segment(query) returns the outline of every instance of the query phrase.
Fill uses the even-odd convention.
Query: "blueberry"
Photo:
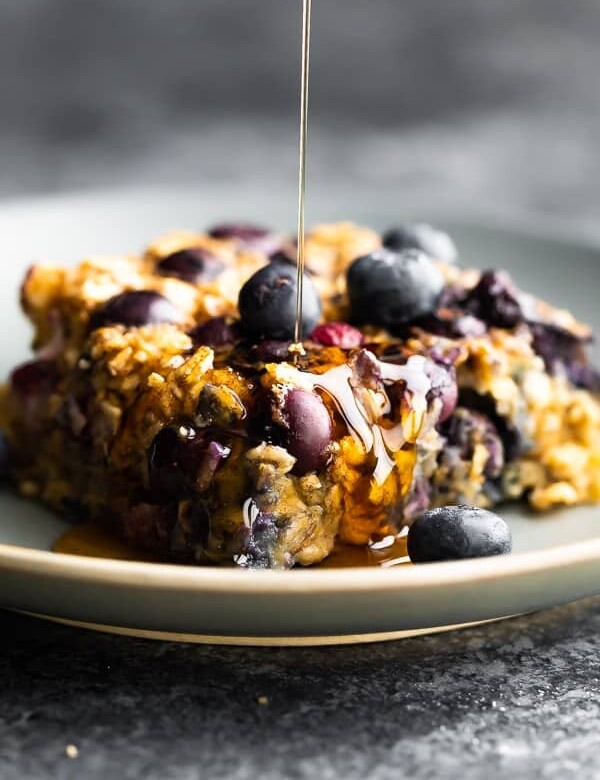
[[[383,248],[354,261],[347,272],[347,282],[353,320],[359,323],[371,323],[392,330],[429,314],[437,308],[437,302],[444,285],[444,280],[439,270],[429,256],[419,250],[411,249],[398,252]]]
[[[128,327],[132,327],[163,323],[179,323],[183,322],[183,316],[179,309],[165,297],[156,292],[147,290],[126,291],[110,299],[100,306],[92,315],[90,321],[90,329],[94,329],[113,324],[120,324]]]
[[[1,429],[0,432],[0,484],[8,479],[10,471],[10,448],[7,436]]]
[[[264,227],[246,223],[232,223],[216,225],[207,232],[213,238],[225,240],[233,240],[245,248],[261,252],[269,255],[278,250],[281,245],[281,238]]]
[[[203,345],[213,348],[225,347],[234,343],[239,339],[239,323],[226,317],[214,317],[195,327],[189,333],[196,347]]]
[[[490,417],[468,408],[460,406],[440,427],[440,432],[446,440],[446,446],[440,456],[442,463],[451,461],[457,456],[464,461],[471,463],[478,448],[484,448],[488,456],[484,468],[484,474],[489,480],[499,477],[506,461],[506,450],[500,432]]]
[[[267,363],[276,363],[289,361],[291,356],[289,349],[291,345],[291,341],[287,340],[266,340],[260,342],[252,347],[252,355],[257,361]]]
[[[383,246],[397,252],[407,249],[417,249],[423,251],[433,258],[449,264],[456,263],[458,252],[455,244],[448,234],[424,223],[416,223],[395,228],[386,232],[383,237]]]
[[[492,270],[483,272],[477,285],[469,293],[464,304],[467,311],[493,327],[509,329],[513,328],[524,320],[524,316],[519,299],[520,293],[509,274],[501,270]]]
[[[164,276],[175,277],[193,284],[211,282],[219,276],[226,266],[223,260],[204,248],[189,248],[174,253],[161,260],[157,266],[158,273]]]
[[[333,432],[331,417],[324,403],[318,394],[299,388],[293,388],[286,393],[279,416],[283,431],[283,445],[296,459],[294,474],[301,475],[318,470],[326,464],[329,458]]]
[[[154,497],[163,502],[172,499],[181,499],[190,494],[202,493],[208,488],[217,469],[229,455],[231,451],[229,447],[213,440],[210,432],[200,433],[193,428],[183,426],[178,429],[168,427],[161,430],[155,437],[147,452],[150,491]]]
[[[505,521],[493,512],[470,506],[447,506],[426,511],[411,526],[408,536],[408,552],[413,563],[421,563],[472,558],[506,554],[511,552],[512,546],[511,533]]]
[[[484,322],[470,314],[466,314],[458,310],[453,310],[441,308],[432,314],[418,321],[416,325],[429,333],[452,339],[469,338],[478,338],[485,334],[487,329]]]
[[[216,239],[233,240],[237,240],[244,243],[251,243],[254,241],[263,239],[270,234],[269,230],[263,227],[248,223],[238,222],[240,223],[224,223],[213,226],[208,231],[208,235]]]
[[[580,338],[576,335],[558,326],[547,323],[537,322],[529,322],[529,326],[532,336],[532,345],[536,353],[543,359],[547,371],[552,374],[564,372],[572,383],[577,386],[595,392],[600,392],[600,375],[589,363],[586,353],[586,348],[588,340]]]
[[[57,365],[54,361],[48,360],[34,360],[23,364],[14,369],[10,377],[11,386],[17,393],[23,397],[40,394],[47,394],[51,392],[57,384],[60,378],[59,370]]]
[[[297,283],[295,269],[281,263],[271,263],[258,271],[244,284],[239,295],[238,304],[243,328],[250,337],[256,339],[273,339],[278,340],[293,339],[296,314]],[[309,277],[305,275],[303,282],[303,304],[301,328],[302,332],[307,334],[313,331],[321,315],[321,302],[318,294]]]
[[[453,366],[449,366],[429,360],[426,365],[425,372],[429,378],[431,383],[431,387],[428,395],[428,400],[440,399],[441,405],[441,409],[438,423],[445,422],[455,410],[458,400],[458,387],[456,377],[456,372]]]
[[[243,568],[268,569],[276,567],[275,556],[276,548],[280,533],[275,517],[271,514],[263,512],[255,508],[256,515],[252,519],[250,527],[244,529],[241,547],[241,555],[236,556],[235,560],[238,565]]]

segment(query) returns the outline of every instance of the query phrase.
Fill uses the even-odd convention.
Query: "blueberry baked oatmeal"
[[[524,499],[535,511],[600,500],[600,377],[585,358],[591,331],[567,313],[519,290],[505,272],[462,269],[452,239],[427,225],[412,225],[381,234],[346,223],[316,227],[307,237],[302,316],[303,344],[293,344],[296,294],[296,252],[293,240],[249,225],[221,225],[203,234],[177,233],[158,239],[141,255],[88,259],[73,269],[39,264],[30,269],[22,285],[22,308],[34,327],[34,359],[14,369],[0,396],[3,467],[23,495],[38,498],[61,513],[110,525],[126,540],[175,561],[273,568],[312,565],[328,557],[336,540],[362,546],[396,533],[430,507],[461,503],[487,508],[506,500]]]

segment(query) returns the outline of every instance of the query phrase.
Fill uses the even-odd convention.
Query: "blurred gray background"
[[[343,186],[370,201],[383,191],[410,200],[511,214],[535,213],[592,227],[599,209],[600,137],[600,2],[587,0],[314,0],[310,180],[315,192]],[[286,192],[292,204],[296,166],[300,0],[6,0],[0,3],[0,196],[8,197],[27,193],[127,185],[244,183]]]

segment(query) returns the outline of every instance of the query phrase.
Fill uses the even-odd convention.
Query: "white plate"
[[[585,507],[536,518],[517,507],[505,512],[514,536],[514,554],[504,557],[391,569],[305,570],[286,572],[255,572],[95,559],[51,553],[52,543],[67,525],[40,507],[0,492],[0,605],[113,630],[196,640],[291,644],[359,641],[433,630],[531,611],[600,593],[600,507]],[[27,331],[17,307],[17,287],[27,265],[38,258],[73,261],[87,253],[136,249],[158,232],[174,227],[198,228],[222,216],[256,218],[276,211],[274,203],[254,203],[251,211],[243,194],[223,193],[221,199],[188,192],[105,194],[10,204],[0,208],[0,231],[3,251],[0,320],[1,333],[13,335],[1,350],[0,367],[3,373],[26,354]],[[505,267],[532,290],[570,309],[600,329],[597,301],[600,253],[592,247],[516,230],[455,222],[452,229],[467,264]],[[345,213],[329,212],[328,217],[366,218],[356,203],[350,212],[344,203]],[[381,213],[379,228],[398,220],[395,214]],[[280,212],[270,221],[283,224]]]

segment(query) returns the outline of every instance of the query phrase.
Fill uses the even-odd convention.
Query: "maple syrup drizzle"
[[[98,523],[91,522],[75,525],[62,534],[52,547],[55,552],[97,558],[160,563],[168,560],[140,549],[121,540],[114,532]],[[406,536],[402,534],[396,537],[390,536],[364,547],[360,547],[337,543],[332,552],[325,560],[315,566],[315,568],[340,568],[374,566],[386,568],[409,564],[406,543]]]
[[[297,294],[294,339],[295,344],[302,344],[303,279],[305,264],[305,220],[306,186],[307,143],[308,129],[308,108],[311,20],[312,0],[303,0],[302,29],[302,51],[300,105],[299,164],[298,190],[297,273]]]

